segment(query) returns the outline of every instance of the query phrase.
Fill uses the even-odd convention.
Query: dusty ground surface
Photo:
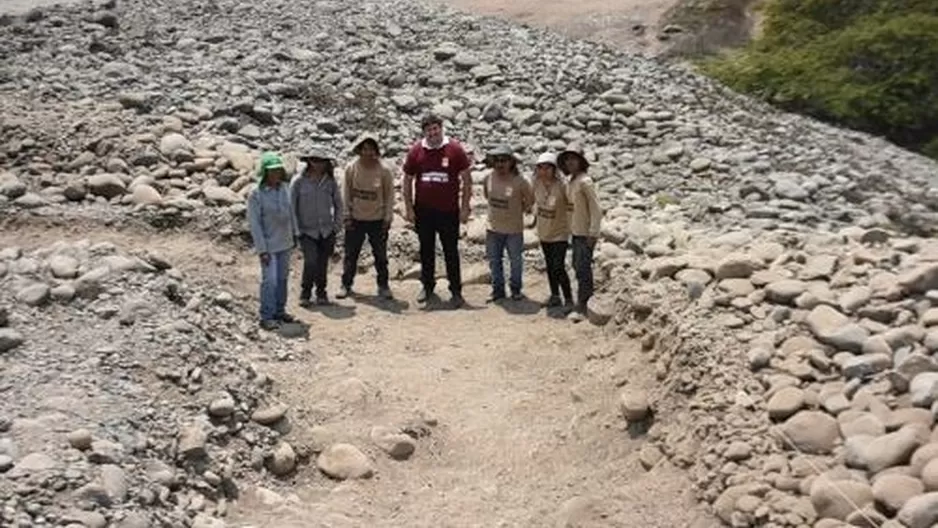
[[[75,0],[2,0],[0,3],[0,12],[5,13],[17,14],[25,12],[32,8],[68,3]]]
[[[279,398],[295,410],[291,436],[312,443],[347,442],[361,447],[375,463],[374,478],[337,484],[311,467],[302,468],[279,488],[280,496],[248,488],[229,519],[231,525],[272,527],[305,526],[639,526],[676,527],[709,525],[695,508],[689,480],[666,461],[647,473],[638,462],[642,431],[628,431],[620,414],[614,373],[631,371],[630,387],[651,383],[635,343],[587,324],[578,325],[548,317],[533,300],[500,306],[486,306],[487,286],[470,286],[466,294],[470,307],[461,311],[418,309],[412,303],[418,284],[405,280],[394,285],[399,301],[385,304],[372,299],[373,277],[360,275],[357,289],[366,295],[326,308],[305,311],[294,305],[292,311],[311,326],[308,342],[290,361],[274,361],[275,350],[248,358],[274,378]],[[252,256],[237,248],[216,244],[203,235],[181,234],[153,237],[133,229],[121,231],[84,225],[70,228],[21,225],[0,234],[0,247],[18,246],[25,250],[78,237],[129,249],[146,247],[168,258],[190,279],[210,279],[239,298],[254,295],[258,273]],[[394,461],[372,446],[369,437],[372,427],[400,425],[417,418],[432,424],[409,461]],[[546,295],[546,285],[538,275],[529,271],[527,291],[534,300]],[[295,294],[298,276],[292,277],[291,294]]]
[[[536,26],[546,27],[574,38],[583,38],[607,43],[632,52],[654,54],[662,48],[662,43],[657,37],[656,29],[661,19],[677,0],[587,0],[576,2],[557,0],[516,0],[509,2],[501,0],[431,0],[449,5],[455,8],[484,15],[501,17]]]

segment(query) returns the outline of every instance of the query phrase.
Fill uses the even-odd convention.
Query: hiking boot
[[[430,290],[425,287],[423,287],[419,293],[416,300],[419,303],[428,303],[429,299],[432,294],[432,290]]]
[[[383,299],[388,300],[393,300],[393,295],[389,287],[385,286],[386,287],[378,287],[378,296]]]
[[[262,320],[260,324],[261,329],[268,331],[274,331],[280,328],[280,322],[276,320]]]
[[[345,299],[353,296],[352,288],[349,286],[342,286],[336,296],[337,299]]]
[[[562,306],[562,302],[560,297],[556,295],[552,295],[544,304],[546,308],[554,308]]]

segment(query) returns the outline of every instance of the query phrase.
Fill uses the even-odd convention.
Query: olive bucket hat
[[[571,143],[564,151],[557,156],[557,164],[564,173],[567,173],[566,164],[566,160],[573,156],[580,159],[584,170],[588,170],[590,165],[588,160],[586,158],[584,149],[582,145],[578,143]]]
[[[301,161],[307,162],[313,160],[320,160],[327,161],[334,164],[335,159],[334,155],[326,149],[315,145],[305,144],[299,150],[299,154],[298,156]]]
[[[487,167],[494,167],[494,163],[497,158],[507,157],[511,159],[513,168],[517,167],[518,159],[512,147],[506,144],[499,144],[490,149],[486,154],[485,163]]]

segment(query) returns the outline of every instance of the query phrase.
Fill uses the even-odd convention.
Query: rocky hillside
[[[277,337],[260,336],[243,300],[207,284],[191,282],[157,253],[127,254],[111,244],[59,243],[27,253],[13,246],[0,250],[0,357],[3,367],[3,404],[0,410],[0,493],[4,498],[0,526],[124,526],[216,526],[213,516],[225,514],[228,501],[237,498],[241,487],[266,473],[273,477],[291,473],[300,456],[283,438],[290,430],[284,407],[271,392],[272,381],[246,359],[275,348],[279,360],[289,359],[294,348]]]
[[[927,237],[935,233],[935,163],[876,139],[774,111],[678,68],[544,32],[410,2],[304,3],[163,0],[89,3],[4,18],[0,28],[1,194],[3,216],[99,219],[113,224],[140,218],[158,227],[183,227],[242,237],[244,205],[257,152],[264,147],[288,152],[310,138],[344,153],[361,130],[377,130],[386,141],[388,163],[398,163],[422,113],[432,109],[450,121],[450,131],[476,148],[477,160],[487,145],[508,140],[531,162],[538,153],[579,139],[588,146],[606,215],[598,261],[604,291],[590,306],[593,323],[619,325],[643,343],[662,383],[656,391],[636,393],[622,371],[624,415],[636,422],[652,422],[642,462],[652,468],[663,456],[688,468],[697,478],[699,493],[732,526],[930,526],[937,521],[933,458],[935,350],[935,246]],[[121,256],[112,248],[78,244],[25,255],[7,249],[2,302],[14,307],[3,335],[4,365],[26,365],[16,392],[48,382],[40,367],[63,357],[84,369],[158,360],[175,391],[209,395],[198,407],[164,407],[145,394],[123,403],[126,421],[92,430],[88,417],[69,421],[77,441],[56,457],[46,454],[24,462],[15,446],[2,444],[3,487],[20,492],[3,515],[11,522],[72,522],[43,508],[59,490],[72,490],[76,501],[116,501],[137,484],[118,478],[113,456],[132,456],[135,464],[178,461],[189,422],[209,419],[214,397],[235,403],[222,434],[246,439],[240,457],[217,461],[206,447],[211,464],[187,469],[185,485],[138,494],[172,506],[160,518],[171,524],[200,496],[222,497],[227,476],[281,451],[275,433],[248,418],[268,404],[237,355],[218,357],[221,349],[253,346],[246,313],[228,316],[239,304],[207,287],[201,296],[185,289],[165,261],[153,256]],[[90,331],[88,317],[112,338],[92,348],[96,361],[54,347],[56,336]],[[415,258],[412,234],[397,217],[393,234],[399,277]],[[95,442],[124,445],[131,452],[96,456]],[[478,218],[467,226],[467,240],[478,242],[485,224]],[[96,391],[126,380],[118,376],[102,376]],[[119,343],[152,343],[125,353]]]

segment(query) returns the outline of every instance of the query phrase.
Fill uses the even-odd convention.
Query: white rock
[[[317,459],[317,466],[325,474],[333,478],[341,480],[370,478],[374,473],[374,468],[367,456],[354,446],[349,444],[335,444],[323,451]]]

